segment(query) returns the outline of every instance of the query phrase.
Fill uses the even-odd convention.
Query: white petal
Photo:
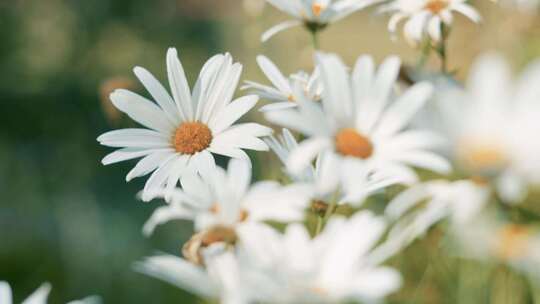
[[[143,201],[148,201],[150,198],[148,194],[150,190],[152,190],[163,187],[167,180],[167,179],[171,173],[171,169],[175,162],[174,160],[179,156],[173,154],[163,161],[157,169],[153,173],[147,181],[144,187],[142,197]]]
[[[107,165],[116,163],[136,158],[143,157],[147,155],[155,152],[174,151],[173,149],[150,149],[128,148],[124,148],[115,151],[109,154],[103,158],[102,163],[103,165]]]
[[[429,21],[427,30],[432,40],[436,42],[440,41],[441,37],[441,19],[438,17],[434,17]]]
[[[167,91],[155,77],[147,70],[141,67],[135,67],[134,72],[137,77],[154,99],[159,105],[165,114],[174,125],[179,125],[181,121],[176,105],[174,101]]]
[[[465,4],[458,4],[451,7],[455,10],[459,12],[470,19],[471,20],[476,23],[478,23],[481,21],[481,17],[477,10],[474,9],[474,8],[469,5]]]
[[[163,111],[157,105],[141,96],[132,92],[121,89],[117,89],[110,96],[113,105],[121,111],[125,113],[134,120],[142,125],[165,134],[170,134],[176,127],[167,117]]]
[[[280,32],[287,29],[292,27],[301,25],[301,22],[296,20],[292,20],[290,21],[286,21],[278,24],[274,26],[262,34],[261,38],[261,42],[265,42],[271,38],[271,37]]]
[[[287,161],[286,165],[288,170],[293,174],[299,174],[311,164],[318,154],[327,149],[331,148],[331,143],[329,139],[324,137],[314,137],[304,141],[299,144],[297,148],[292,151]]]
[[[430,152],[419,152],[414,151],[410,152],[404,153],[398,156],[394,159],[403,162],[413,166],[430,170],[442,174],[448,174],[451,170],[451,166],[449,162],[444,158],[440,156]]]
[[[160,225],[164,224],[172,220],[187,219],[193,218],[193,214],[189,211],[182,207],[178,205],[170,205],[157,208],[146,222],[143,227],[143,233],[146,237],[152,235],[156,227]]]
[[[138,177],[143,176],[151,172],[161,165],[165,160],[176,154],[171,151],[163,151],[161,152],[156,152],[148,155],[139,161],[133,169],[127,174],[126,179],[128,182],[134,178]]]
[[[433,89],[432,85],[428,83],[418,83],[404,93],[399,99],[394,102],[383,115],[376,131],[377,135],[383,135],[392,134],[399,131],[407,125],[412,118],[425,103],[428,98],[432,95]]]
[[[259,66],[266,76],[279,91],[286,94],[291,94],[292,92],[288,79],[286,79],[275,64],[265,56],[259,55],[257,58],[257,62]]]
[[[214,133],[218,134],[229,127],[255,106],[259,98],[255,95],[249,95],[239,98],[228,105],[216,116],[209,122],[209,126]]]
[[[219,54],[212,57],[206,62],[201,70],[193,91],[192,95],[193,100],[196,106],[196,113],[195,120],[199,122],[202,118],[205,103],[210,99],[210,96],[213,92],[213,86],[215,83],[219,73],[218,73],[223,65],[226,59],[224,55]]]
[[[170,139],[158,132],[146,129],[123,129],[106,132],[96,139],[103,145],[113,147],[122,147],[145,148],[170,148]]]
[[[44,283],[31,295],[22,302],[21,304],[45,304],[47,301],[47,299],[51,289],[51,285],[48,283]]]
[[[182,64],[178,58],[177,50],[173,48],[169,48],[167,52],[167,69],[170,87],[171,87],[172,94],[176,103],[180,117],[184,121],[190,121],[194,119],[193,108],[193,104],[189,87]]]
[[[137,271],[164,281],[177,286],[181,288],[195,293],[204,297],[217,297],[217,287],[213,281],[208,276],[205,270],[201,267],[195,265],[183,259],[173,256],[164,255],[147,258],[142,262],[136,263],[135,268]]]
[[[0,303],[12,304],[12,294],[10,286],[7,282],[4,281],[0,281]]]
[[[264,106],[259,109],[260,112],[264,112],[275,111],[293,108],[297,107],[297,104],[293,102],[285,101],[287,102],[281,102],[271,103]]]
[[[272,129],[255,123],[246,123],[233,126],[221,133],[215,136],[212,141],[211,146],[228,146],[236,148],[250,149],[260,151],[267,151],[268,147],[259,137],[268,136],[272,134]]]

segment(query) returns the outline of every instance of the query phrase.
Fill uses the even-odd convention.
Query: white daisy
[[[347,221],[341,218],[332,218],[322,233],[312,240],[304,226],[297,224],[289,225],[283,235],[264,225],[247,225],[239,229],[238,254],[242,278],[246,289],[254,292],[251,296],[256,303],[339,303],[349,301],[357,301],[370,303],[378,301],[399,288],[401,281],[400,275],[393,269],[366,262],[370,252],[385,230],[384,220],[368,212],[359,212]]]
[[[308,188],[301,185],[293,185],[284,187],[275,182],[265,181],[250,185],[251,177],[251,169],[247,161],[237,160],[230,160],[227,172],[218,167],[204,174],[185,174],[181,179],[182,188],[172,189],[155,190],[148,192],[149,198],[166,198],[167,205],[157,209],[145,225],[144,232],[150,235],[156,226],[173,219],[188,219],[193,220],[197,231],[214,227],[226,227],[234,230],[236,225],[252,221],[274,220],[286,222],[303,220],[308,203]]]
[[[51,285],[48,283],[43,283],[37,290],[24,300],[21,304],[46,304],[48,296],[51,290]],[[10,285],[4,281],[0,281],[0,304],[12,304],[13,302],[12,291]],[[89,297],[85,299],[72,301],[66,304],[96,304],[100,303],[99,298],[95,297]]]
[[[248,89],[255,94],[262,98],[272,101],[272,103],[261,107],[260,111],[266,111],[289,108],[296,106],[295,100],[297,99],[294,88],[299,85],[308,97],[314,100],[318,100],[322,92],[322,88],[318,79],[319,72],[316,68],[311,76],[305,72],[301,71],[295,74],[290,75],[289,78],[284,77],[276,65],[265,56],[260,55],[257,58],[258,65],[274,87],[269,86],[250,81],[246,81],[246,85],[241,89]]]
[[[173,98],[166,90],[148,71],[140,67],[133,69],[136,75],[155,100],[156,104],[132,92],[125,90],[117,90],[111,94],[111,100],[117,108],[148,129],[140,128],[125,129],[108,132],[97,138],[102,145],[123,148],[106,156],[102,162],[106,165],[135,158],[144,157],[127,175],[127,180],[148,174],[153,171],[144,188],[145,191],[165,185],[175,186],[179,178],[186,169],[195,170],[214,165],[213,153],[236,158],[250,159],[242,149],[267,150],[266,144],[257,137],[271,135],[271,129],[255,123],[232,124],[256,105],[258,97],[254,95],[245,96],[231,102],[243,67],[238,63],[234,63],[229,54],[215,56],[208,60],[202,69],[195,87],[191,93],[181,64],[177,56],[177,51],[171,47],[167,54],[167,66],[169,82]]]
[[[319,31],[323,29],[329,24],[337,21],[347,16],[372,4],[377,2],[373,0],[266,0],[273,6],[294,18],[294,20],[286,21],[275,26],[266,31],[262,36],[261,40],[264,42],[279,32],[292,27],[303,25],[313,32]]]
[[[530,65],[518,80],[513,82],[507,65],[502,58],[496,55],[485,55],[472,68],[466,89],[446,92],[441,100],[440,114],[443,119],[447,135],[453,144],[451,152],[457,164],[470,175],[480,176],[488,181],[492,181],[502,199],[507,202],[519,202],[526,196],[528,187],[540,184],[540,139],[537,133],[540,128],[540,101],[540,61]]]
[[[479,13],[471,6],[466,3],[466,0],[394,0],[383,6],[380,11],[393,13],[388,25],[388,28],[391,33],[395,33],[399,22],[405,19],[408,19],[404,26],[404,36],[409,43],[416,45],[427,36],[434,42],[438,42],[443,38],[442,25],[450,27],[453,19],[453,12],[458,12],[465,16],[474,22],[478,24],[481,20]]]
[[[356,162],[344,161],[343,166],[350,169],[342,171],[339,167],[340,163],[332,153],[323,153],[317,157],[316,161],[314,166],[310,166],[298,174],[293,173],[284,168],[284,172],[288,175],[293,182],[303,184],[311,185],[310,195],[312,203],[312,207],[315,211],[320,208],[324,209],[335,200],[338,205],[346,202],[357,206],[362,203],[364,198],[373,193],[388,186],[399,182],[398,180],[381,177],[374,175]],[[283,129],[282,135],[277,137],[271,136],[265,140],[268,145],[276,154],[283,164],[286,164],[291,152],[299,146],[296,140],[288,129]],[[355,176],[346,175],[350,172],[354,172]]]
[[[293,129],[309,136],[307,140],[300,143],[287,160],[287,167],[294,175],[308,167],[314,158],[322,152],[331,153],[340,164],[336,165],[342,173],[351,176],[352,183],[357,170],[350,165],[344,165],[343,161],[373,170],[378,178],[389,177],[404,182],[414,182],[417,178],[416,173],[408,166],[413,166],[447,174],[451,167],[445,159],[429,150],[441,143],[439,137],[428,131],[405,130],[409,122],[430,96],[432,92],[432,86],[426,82],[416,84],[396,99],[393,90],[401,62],[395,57],[387,58],[376,73],[372,58],[367,56],[360,57],[351,75],[338,57],[334,55],[318,54],[316,58],[320,69],[323,86],[322,106],[305,98],[298,98],[298,108],[267,112],[265,116],[269,121]]]

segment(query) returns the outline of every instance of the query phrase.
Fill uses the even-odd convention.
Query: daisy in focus
[[[411,166],[427,169],[440,173],[447,173],[450,169],[449,163],[443,158],[430,150],[441,144],[440,138],[432,132],[406,129],[415,114],[432,94],[432,86],[427,83],[418,83],[396,98],[394,88],[400,65],[399,59],[395,57],[387,58],[377,70],[371,57],[365,56],[359,58],[351,74],[349,74],[347,68],[336,55],[318,54],[316,58],[321,72],[321,79],[324,89],[321,103],[316,103],[304,97],[298,99],[298,108],[264,113],[265,117],[273,123],[290,128],[308,136],[290,154],[287,160],[287,169],[295,175],[306,169],[320,153],[328,153],[336,160],[335,167],[352,181],[361,179],[355,178],[359,172],[369,172],[380,178],[391,178],[404,183],[411,183],[417,181],[417,176]],[[345,165],[351,163],[358,165],[353,166]],[[365,167],[359,171],[358,166]]]
[[[40,287],[24,300],[20,304],[46,304],[48,296],[51,290],[51,285],[48,283],[43,283]],[[0,281],[0,304],[12,304],[13,300],[12,291],[10,285],[4,281]],[[98,304],[102,302],[96,297],[89,297],[84,299],[72,301],[66,304]]]
[[[479,23],[481,18],[478,12],[464,0],[394,0],[380,8],[382,12],[392,13],[388,26],[389,31],[393,34],[396,32],[398,24],[403,20],[408,19],[404,26],[403,31],[404,36],[408,43],[415,46],[423,40],[426,36],[430,38],[432,42],[437,43],[441,41],[451,25],[453,20],[453,12],[457,12],[463,15],[475,23]]]
[[[146,128],[134,128],[111,131],[99,136],[98,140],[102,145],[121,148],[105,157],[101,163],[106,165],[136,158],[142,158],[126,177],[127,182],[136,177],[152,174],[145,184],[144,191],[166,185],[175,186],[184,171],[197,171],[204,167],[214,166],[214,158],[212,154],[217,154],[235,158],[250,159],[242,149],[265,151],[269,148],[259,137],[271,135],[271,129],[255,123],[245,123],[233,125],[236,121],[254,107],[258,99],[255,95],[241,97],[231,102],[243,67],[238,63],[234,63],[229,54],[217,55],[207,60],[191,93],[183,68],[177,56],[177,51],[172,48],[167,51],[167,68],[172,97],[151,73],[140,67],[133,69],[136,75],[157,103],[127,90],[116,90],[110,97],[115,107]]]
[[[264,43],[274,35],[289,28],[304,25],[310,32],[315,33],[323,29],[329,24],[344,18],[353,13],[377,2],[373,0],[266,0],[271,5],[294,18],[293,20],[283,22],[269,29],[262,35],[261,39]]]
[[[283,76],[278,67],[270,60],[266,57],[261,55],[257,57],[257,61],[260,68],[273,85],[273,87],[246,80],[246,85],[241,89],[247,89],[261,98],[271,101],[271,103],[258,109],[263,112],[267,111],[283,109],[292,107],[296,107],[296,99],[294,87],[299,86],[303,88],[304,94],[313,100],[319,100],[322,92],[322,88],[318,79],[319,73],[317,69],[310,75],[302,71],[291,75],[287,78]]]
[[[513,81],[509,67],[501,57],[492,54],[481,57],[472,68],[466,90],[454,90],[446,93],[440,101],[440,114],[445,127],[445,132],[452,142],[452,148],[450,152],[458,166],[469,175],[481,178],[495,186],[498,194],[502,200],[508,203],[520,202],[526,197],[529,188],[540,185],[540,140],[537,133],[540,129],[540,102],[540,62],[531,64],[517,81]]]
[[[369,212],[360,212],[347,220],[340,218],[332,218],[322,233],[312,239],[304,226],[297,224],[289,225],[283,235],[269,227],[262,225],[243,226],[239,231],[238,254],[241,272],[246,289],[255,291],[252,296],[256,303],[343,303],[347,301],[366,303],[378,302],[401,286],[401,278],[398,272],[391,268],[369,263],[368,259],[371,251],[386,229],[385,222]]]

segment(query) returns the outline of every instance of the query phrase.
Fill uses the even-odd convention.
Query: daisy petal
[[[274,26],[262,34],[261,38],[261,42],[265,42],[270,39],[270,38],[276,34],[289,28],[301,25],[301,22],[296,20],[292,20],[290,21],[286,21],[282,23],[280,23]]]
[[[258,96],[254,95],[242,96],[244,97],[239,98],[228,105],[216,116],[209,122],[209,126],[215,134],[219,134],[224,130],[228,128],[250,110],[254,107],[258,100]]]
[[[159,105],[165,114],[174,125],[178,125],[181,121],[174,101],[170,95],[160,82],[147,70],[141,67],[135,67],[133,71],[137,77],[146,89],[154,99]]]
[[[121,111],[127,114],[131,118],[142,125],[168,135],[174,130],[175,126],[167,117],[165,114],[157,105],[141,96],[127,90],[119,89],[113,92],[110,96],[113,105]]]
[[[178,57],[177,50],[174,48],[169,48],[167,55],[167,68],[170,87],[180,115],[183,121],[189,121],[194,119],[192,100],[190,90],[183,67]]]

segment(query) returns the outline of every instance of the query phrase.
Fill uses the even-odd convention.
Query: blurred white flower
[[[205,253],[205,265],[196,265],[184,259],[170,255],[165,255],[150,257],[143,261],[136,264],[134,268],[140,272],[167,282],[171,284],[205,298],[214,299],[219,299],[221,304],[237,304],[248,303],[244,293],[248,291],[244,286],[240,285],[238,264],[233,254],[229,252],[221,253],[217,254],[208,249]]]
[[[314,167],[312,164],[298,174],[291,173],[286,167],[282,170],[296,183],[311,185],[310,195],[312,203],[312,208],[318,209],[320,208],[324,209],[335,200],[338,205],[346,202],[358,206],[367,196],[396,182],[395,180],[390,178],[378,177],[361,166],[357,166],[346,161],[343,161],[345,167],[351,166],[349,170],[340,170],[340,163],[332,153],[322,153],[317,157]],[[265,140],[268,145],[276,154],[283,164],[286,164],[291,152],[298,147],[298,143],[288,129],[284,128],[281,136],[271,136]],[[354,178],[350,178],[346,173],[356,169]]]
[[[461,227],[462,228],[454,231],[454,236],[458,242],[462,254],[467,257],[485,261],[493,260],[505,263],[510,266],[519,271],[526,274],[532,275],[536,280],[540,279],[540,231],[536,228],[531,227],[523,224],[515,224],[504,221],[493,215],[476,218],[475,221]]]
[[[297,224],[290,225],[282,235],[266,225],[244,225],[239,231],[238,256],[245,289],[254,292],[250,296],[257,303],[340,303],[349,300],[371,303],[380,300],[400,287],[401,279],[398,272],[390,268],[368,263],[367,259],[371,250],[384,232],[386,227],[384,221],[369,212],[360,212],[348,220],[333,217],[321,234],[311,239],[304,226]]]
[[[376,0],[266,0],[273,6],[294,18],[293,20],[283,22],[269,29],[262,35],[261,40],[264,42],[277,33],[292,27],[303,25],[313,32],[324,29],[329,24],[335,22],[353,13],[377,2]]]
[[[530,65],[518,80],[513,83],[508,66],[501,57],[492,54],[484,56],[476,62],[471,71],[466,89],[448,91],[440,101],[440,113],[445,124],[447,135],[453,144],[451,152],[459,166],[473,176],[480,176],[488,181],[493,181],[501,198],[508,203],[521,201],[526,195],[529,185],[540,185],[540,138],[538,134],[540,127],[540,61]]]
[[[143,230],[146,235],[151,234],[155,227],[173,219],[188,219],[193,220],[197,231],[214,227],[226,227],[234,230],[237,224],[253,221],[273,220],[286,222],[302,220],[309,201],[308,188],[301,185],[281,186],[276,182],[264,181],[250,185],[251,179],[251,168],[248,162],[234,159],[229,162],[229,166],[227,171],[217,167],[212,170],[198,174],[192,173],[184,174],[180,180],[182,188],[170,189],[155,189],[148,192],[149,198],[165,198],[167,202],[166,206],[158,208],[144,226]]]
[[[321,99],[322,88],[318,79],[319,73],[317,68],[311,76],[305,72],[301,71],[295,74],[290,75],[288,78],[284,77],[276,65],[265,56],[260,55],[257,58],[258,65],[274,87],[269,86],[250,81],[246,81],[246,85],[241,89],[249,89],[252,93],[256,94],[260,97],[272,101],[272,103],[261,107],[260,111],[268,111],[296,107],[296,98],[294,88],[299,85],[308,98],[315,100]]]
[[[362,180],[357,174],[368,172],[374,179],[393,178],[394,182],[410,183],[417,180],[417,176],[410,166],[446,173],[451,169],[447,160],[429,150],[440,144],[442,140],[432,132],[405,129],[414,115],[432,94],[432,86],[427,83],[418,83],[396,98],[393,90],[401,61],[396,57],[387,58],[376,72],[372,57],[360,56],[351,76],[346,67],[337,56],[318,53],[316,57],[320,69],[323,86],[322,106],[302,96],[297,100],[298,108],[267,112],[264,116],[271,122],[293,129],[309,136],[293,150],[287,160],[287,168],[295,175],[306,169],[315,157],[323,152],[329,153],[336,162],[335,167],[351,181]]]
[[[144,157],[127,175],[126,180],[145,175],[153,171],[145,186],[144,191],[166,185],[173,187],[177,184],[179,177],[186,171],[199,170],[203,167],[210,167],[214,165],[213,153],[235,158],[250,159],[242,149],[267,150],[266,144],[257,137],[271,135],[271,129],[255,123],[232,124],[256,105],[258,97],[254,95],[246,96],[231,101],[240,77],[242,66],[233,62],[229,54],[215,56],[208,60],[202,69],[196,84],[191,94],[183,68],[178,58],[176,49],[170,48],[167,54],[167,66],[169,81],[173,98],[148,70],[138,67],[134,69],[136,75],[157,103],[152,102],[141,96],[126,90],[117,90],[111,94],[112,102],[117,108],[148,129],[134,128],[111,131],[98,137],[98,141],[103,145],[123,148],[106,156],[101,163],[106,165],[136,158]]]
[[[383,261],[402,250],[417,238],[424,236],[433,225],[446,218],[450,218],[452,226],[460,229],[463,225],[476,218],[487,204],[490,197],[490,188],[468,180],[455,181],[435,180],[414,185],[399,194],[389,202],[385,210],[385,214],[389,220],[395,223],[392,228],[386,240],[374,254],[377,261]]]
[[[24,300],[21,304],[46,304],[48,296],[51,290],[51,285],[48,283],[43,283],[37,290]],[[0,304],[12,304],[13,300],[11,288],[9,284],[4,281],[0,281]],[[72,301],[66,304],[97,304],[102,302],[96,297],[89,297],[85,299]]]
[[[453,19],[453,12],[459,12],[474,22],[478,24],[481,20],[479,13],[471,6],[466,3],[466,0],[394,0],[389,3],[381,7],[381,11],[392,13],[388,26],[389,31],[393,34],[396,32],[398,24],[404,19],[408,19],[404,26],[403,32],[406,39],[411,45],[416,45],[427,36],[434,42],[439,42],[443,36],[442,26],[450,27]]]

